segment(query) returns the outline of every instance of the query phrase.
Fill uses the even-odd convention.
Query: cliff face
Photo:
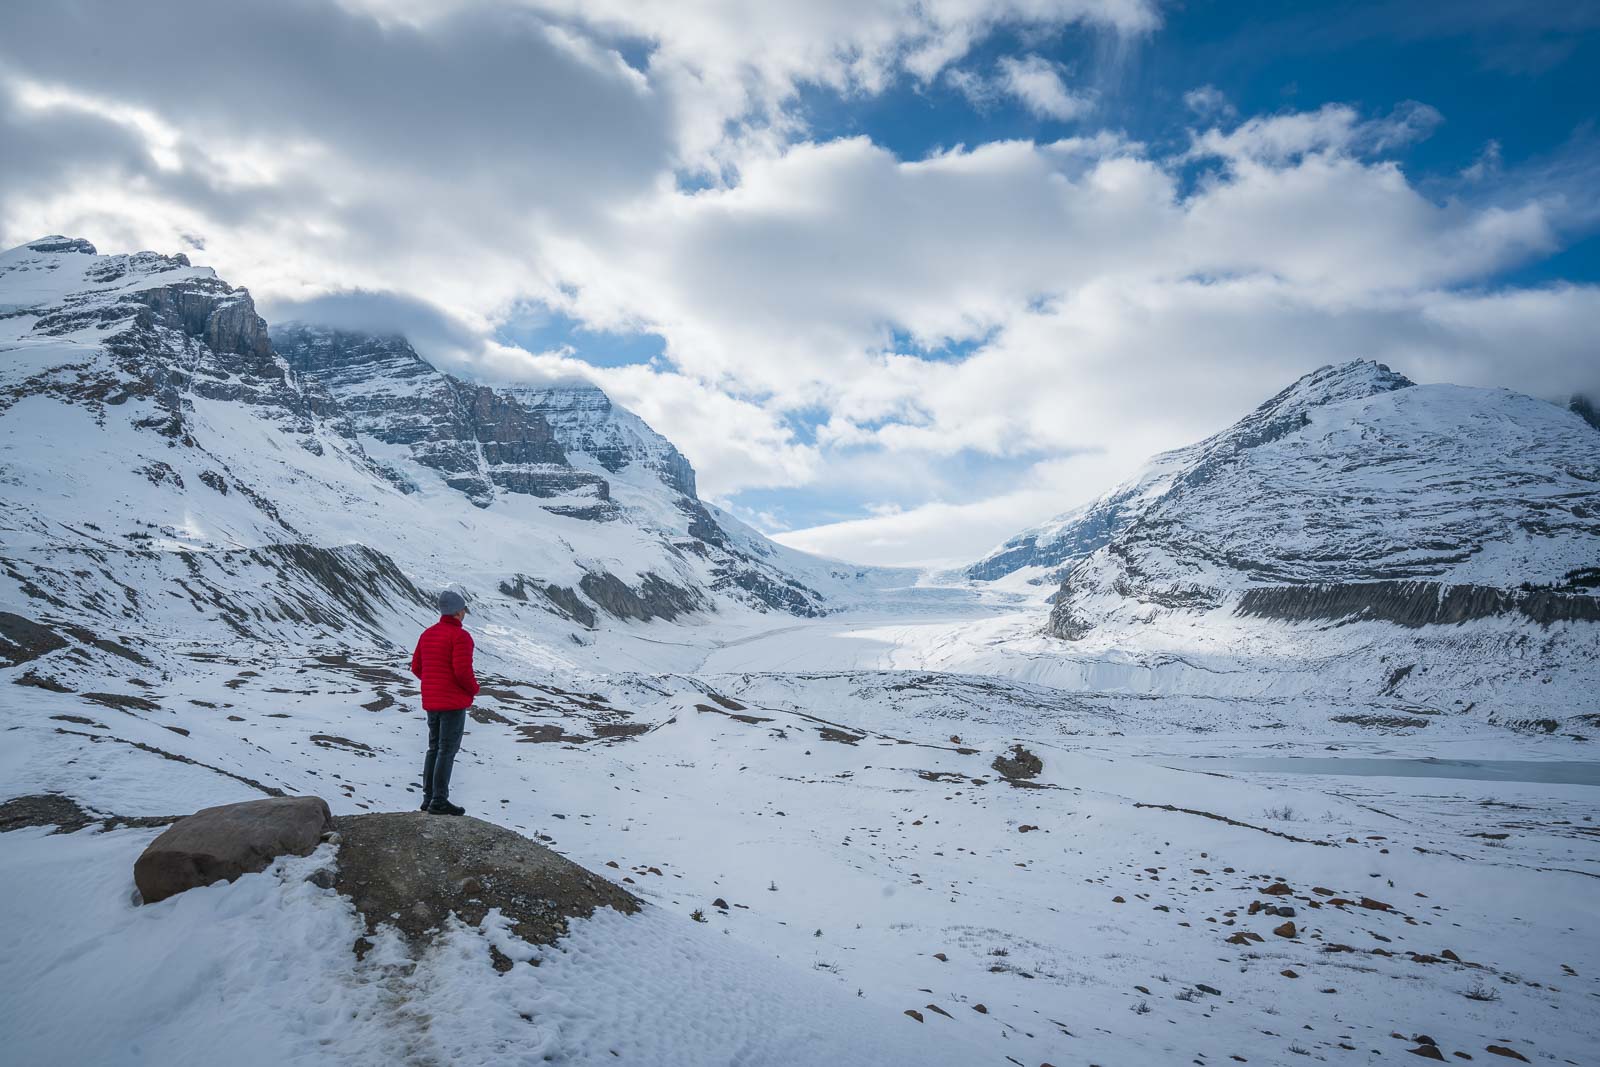
[[[608,472],[617,473],[633,463],[651,471],[664,485],[688,498],[697,499],[695,470],[677,448],[632,413],[615,405],[603,391],[585,382],[559,388],[513,388],[507,391],[545,418],[566,451],[586,453]]]
[[[421,358],[402,336],[382,337],[290,323],[272,330],[272,345],[301,377],[322,384],[350,415],[360,433],[385,444],[402,446],[415,461],[442,474],[447,484],[480,508],[493,504],[497,490],[543,498],[578,496],[603,504],[610,496],[606,479],[572,467],[545,418],[511,395],[440,372]],[[395,481],[404,489],[411,486],[401,478]]]

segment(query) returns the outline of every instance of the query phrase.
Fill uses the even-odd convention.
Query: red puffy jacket
[[[420,679],[423,709],[429,712],[461,710],[470,706],[479,688],[473,669],[473,639],[455,616],[444,616],[421,634],[411,661],[410,671]]]

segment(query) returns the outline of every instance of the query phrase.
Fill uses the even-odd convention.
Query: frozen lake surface
[[[1165,765],[1181,769],[1203,769],[1351,776],[1422,777],[1491,781],[1600,786],[1600,761],[1498,760],[1376,758],[1368,757],[1196,757]]]

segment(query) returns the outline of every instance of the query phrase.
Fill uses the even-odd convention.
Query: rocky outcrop
[[[1587,396],[1580,394],[1574,394],[1571,398],[1569,404],[1569,410],[1576,414],[1594,429],[1600,430],[1600,408]]]
[[[291,541],[248,549],[190,553],[62,547],[44,559],[0,556],[0,570],[25,580],[24,593],[61,614],[111,627],[124,623],[129,613],[155,612],[178,596],[218,634],[257,640],[342,635],[390,645],[386,624],[395,617],[422,618],[432,614],[434,604],[385,553],[357,544],[332,548]],[[133,650],[92,633],[80,625],[51,622],[56,639],[71,637],[81,644],[126,658],[143,658]],[[38,635],[14,628],[6,630],[38,648]],[[102,583],[114,579],[110,592]]]
[[[78,253],[92,255],[97,255],[96,247],[84,238],[70,238],[60,235],[52,235],[29,243],[26,247],[32,251],[44,253]]]
[[[647,621],[658,618],[668,620],[709,607],[709,603],[695,590],[673,584],[652,573],[644,574],[637,591],[610,572],[587,572],[580,581],[580,588],[585,595],[603,610],[617,618]]]
[[[1431,582],[1374,582],[1325,585],[1259,587],[1246,590],[1240,597],[1236,613],[1292,621],[1380,620],[1414,628],[1430,625],[1457,624],[1476,619],[1517,614],[1543,626],[1568,621],[1600,622],[1600,597],[1560,591],[1503,589],[1479,585],[1448,585]]]
[[[417,812],[346,815],[333,821],[340,842],[334,887],[352,900],[365,919],[369,932],[390,924],[413,942],[441,929],[452,914],[474,927],[495,909],[510,920],[513,933],[531,944],[550,945],[566,932],[569,919],[587,917],[603,906],[629,915],[638,911],[641,903],[621,888],[511,830],[475,818],[438,816]]]
[[[8,612],[0,612],[0,667],[11,667],[27,662],[68,646],[68,642],[49,628],[23,616]]]
[[[498,587],[501,594],[525,603],[537,599],[555,613],[592,629],[596,623],[596,613],[571,588],[544,582],[519,574],[511,581],[502,581]]]
[[[12,798],[0,804],[0,834],[24,828],[48,826],[54,827],[53,833],[73,833],[94,825],[104,831],[123,827],[142,828],[170,825],[176,817],[103,815],[90,812],[71,797],[58,794],[32,794]]]
[[[1013,746],[1009,752],[994,759],[990,765],[1001,777],[1014,783],[1028,781],[1037,777],[1042,773],[1043,765],[1041,758],[1023,746],[1019,744]]]
[[[318,797],[282,797],[207,808],[177,821],[152,842],[134,864],[134,878],[144,904],[154,903],[184,891],[220,881],[233,881],[245,874],[262,871],[282,855],[307,855],[316,848],[333,821],[327,803]]]
[[[768,573],[740,563],[735,559],[715,567],[712,589],[719,591],[737,589],[759,604],[800,617],[813,618],[827,614],[820,604],[821,594],[792,578]]]

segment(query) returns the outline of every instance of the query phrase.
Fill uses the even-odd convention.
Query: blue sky
[[[0,27],[0,232],[8,246],[51,232],[82,234],[103,249],[185,250],[252,292],[266,313],[406,332],[426,355],[455,371],[492,380],[589,377],[673,440],[698,468],[703,494],[794,546],[862,562],[957,562],[1104,491],[1154,453],[1210,434],[1321,363],[1377,358],[1421,381],[1514,387],[1554,401],[1600,388],[1593,324],[1600,319],[1600,6],[1590,3],[1277,3],[1141,0],[810,0],[683,0],[668,6],[616,0],[296,0],[155,0],[135,6],[87,1],[8,7]]]
[[[1441,119],[1427,135],[1384,153],[1431,199],[1493,198],[1547,168],[1588,167],[1600,156],[1595,104],[1600,95],[1600,18],[1594,12],[1494,3],[1426,6],[1400,3],[1252,3],[1199,1],[1162,7],[1162,29],[1139,39],[1121,40],[1072,28],[996,31],[966,54],[960,67],[984,75],[1009,56],[1038,55],[1056,66],[1064,82],[1092,94],[1093,112],[1064,119],[1038,114],[1003,92],[977,101],[946,77],[926,82],[904,73],[882,92],[841,92],[831,86],[801,85],[794,110],[812,141],[864,136],[905,161],[999,140],[1049,141],[1107,128],[1166,152],[1181,153],[1201,120],[1232,121],[1344,104],[1373,117],[1415,101],[1436,110]],[[728,495],[724,503],[770,531],[832,523],[918,504],[928,488],[921,480],[894,486],[855,486],[836,480],[803,486],[754,488]],[[535,329],[507,326],[504,335],[528,347],[568,346],[577,358],[603,366],[662,362],[666,347],[659,335],[593,333],[559,314]],[[1559,247],[1472,279],[1472,287],[1600,281],[1600,239],[1590,219],[1563,232]],[[1042,457],[1036,451],[1000,457],[967,450],[945,461],[952,473],[941,499],[963,503],[1019,482]],[[993,332],[923,343],[888,323],[886,348],[932,360],[965,358],[993,337]],[[786,412],[783,421],[801,443],[812,444],[827,412],[813,408]],[[1212,89],[1213,111],[1199,115],[1190,93]],[[1215,164],[1203,160],[1184,170],[1188,181],[1200,180]],[[1472,183],[1461,176],[1478,163],[1487,177]]]

